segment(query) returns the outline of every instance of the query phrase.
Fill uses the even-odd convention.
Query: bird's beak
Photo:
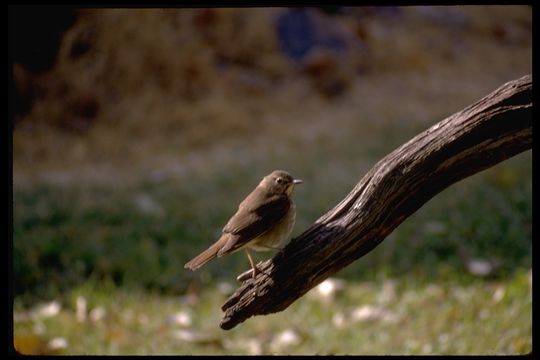
[[[293,182],[293,184],[301,184],[303,181],[299,179],[294,179]]]

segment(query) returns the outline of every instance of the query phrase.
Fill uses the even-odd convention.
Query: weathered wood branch
[[[431,198],[452,184],[524,151],[532,147],[532,76],[528,75],[505,84],[477,102],[438,123],[415,137],[388,155],[376,164],[344,199],[288,245],[282,253],[260,264],[261,273],[254,279],[248,278],[223,306],[224,317],[220,325],[223,329],[230,329],[252,316],[273,313],[281,311],[322,281],[375,248],[383,240],[402,222]]]

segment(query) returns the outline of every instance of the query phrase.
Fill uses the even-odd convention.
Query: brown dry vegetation
[[[32,89],[33,101],[30,113],[17,117],[13,139],[14,185],[34,179],[62,178],[77,181],[88,178],[104,181],[146,173],[158,169],[162,172],[186,172],[190,166],[207,167],[238,161],[238,157],[259,158],[265,153],[313,147],[319,141],[331,143],[347,134],[361,141],[380,141],[365,135],[387,127],[420,129],[458,110],[504,82],[531,72],[531,9],[527,7],[491,6],[462,6],[458,7],[405,7],[395,15],[359,8],[346,16],[320,15],[328,21],[337,21],[344,30],[364,43],[365,47],[336,63],[317,59],[300,69],[281,53],[273,24],[284,8],[206,9],[107,9],[81,10],[75,23],[63,36],[55,64],[51,70],[36,76],[15,63],[14,76],[19,89]],[[339,96],[326,96],[324,80],[342,83],[346,91]]]

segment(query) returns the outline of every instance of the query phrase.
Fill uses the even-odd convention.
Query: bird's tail
[[[217,257],[219,251],[223,246],[227,239],[226,239],[225,235],[221,238],[208,248],[184,265],[184,268],[190,269],[190,270],[194,271],[201,267],[210,261]]]

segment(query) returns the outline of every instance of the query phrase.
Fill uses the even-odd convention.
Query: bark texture
[[[477,102],[436,124],[413,138],[378,162],[343,200],[318,220],[273,258],[258,265],[261,271],[255,279],[248,278],[221,308],[225,313],[220,326],[227,331],[252,316],[274,313],[284,310],[293,302],[325,279],[372,250],[390,234],[395,228],[430,199],[450,185],[524,151],[532,148],[532,76],[528,75],[505,84]]]

